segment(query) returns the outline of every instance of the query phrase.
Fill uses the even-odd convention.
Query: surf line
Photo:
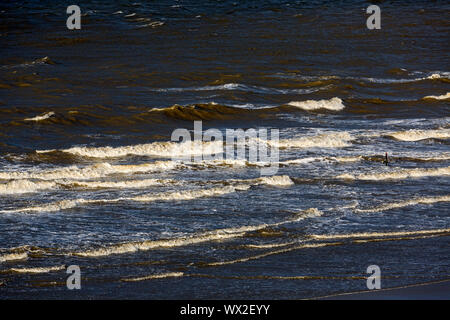
[[[279,129],[270,129],[270,143],[268,143],[268,130],[265,128],[254,129],[250,128],[246,130],[240,129],[225,129],[225,140],[223,132],[215,128],[211,128],[203,132],[202,127],[202,121],[194,121],[193,140],[189,130],[184,128],[179,128],[174,130],[171,136],[171,141],[176,142],[180,142],[192,150],[180,158],[184,160],[196,162],[209,161],[223,161],[225,152],[226,160],[247,160],[247,155],[246,148],[248,145],[248,162],[256,162],[261,161],[269,165],[260,168],[261,175],[273,175],[278,172],[279,164],[279,151],[278,147],[279,135]],[[172,160],[179,160],[180,157],[172,157]],[[270,153],[267,146],[270,145]]]

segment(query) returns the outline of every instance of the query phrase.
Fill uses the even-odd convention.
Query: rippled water
[[[147,3],[80,1],[82,30],[70,31],[66,28],[66,6],[48,1],[15,1],[0,4],[0,285],[0,297],[51,298],[238,298],[283,299],[303,298],[366,289],[366,268],[374,263],[382,269],[382,288],[449,278],[450,193],[450,79],[448,44],[450,5],[445,1],[382,1],[382,30],[366,29],[368,1],[298,1],[161,1]],[[260,176],[265,163],[239,159],[192,161],[180,158],[188,152],[179,143],[169,141],[176,128],[194,129],[194,121],[202,121],[203,129],[279,129],[281,141],[270,144],[280,148],[279,170],[274,176]],[[65,267],[76,264],[82,269],[82,291],[67,291]],[[191,152],[200,155],[206,151],[199,147]],[[389,166],[382,164],[388,152]]]

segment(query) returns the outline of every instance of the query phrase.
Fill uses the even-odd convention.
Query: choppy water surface
[[[381,267],[383,288],[449,278],[450,192],[450,77],[448,49],[450,6],[446,1],[382,1],[382,30],[367,30],[366,23],[368,2],[302,1],[197,1],[115,2],[81,1],[82,30],[67,31],[65,5],[47,1],[15,1],[0,5],[0,277],[0,298],[235,298],[282,299],[305,298],[366,289],[366,268],[373,264]],[[260,176],[264,163],[252,163],[245,159],[205,160],[197,163],[180,159],[187,151],[170,139],[174,128],[193,129],[195,119],[202,121],[203,129],[263,128],[280,130],[278,172],[272,176]],[[82,269],[82,291],[67,291],[65,267],[75,264]],[[390,160],[389,166],[382,165],[386,151]],[[202,148],[191,151],[202,155]]]

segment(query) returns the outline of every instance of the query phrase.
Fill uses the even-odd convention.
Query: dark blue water
[[[188,299],[194,298],[297,299],[365,289],[368,265],[380,266],[383,288],[449,278],[450,186],[449,22],[450,7],[447,1],[384,1],[377,4],[381,7],[381,30],[368,30],[366,24],[367,1],[114,1],[80,1],[82,30],[67,30],[66,4],[52,1],[14,1],[0,4],[0,281],[0,298],[129,298]],[[180,158],[191,155],[170,139],[175,128],[194,129],[194,121],[202,121],[203,130],[215,128],[225,134],[227,129],[279,129],[280,141],[271,145],[279,147],[278,171],[271,176],[261,176],[261,170],[267,163],[252,163],[250,158],[192,161]],[[66,266],[79,264],[82,274],[82,290],[70,292],[66,287]],[[382,164],[388,152],[389,166]]]

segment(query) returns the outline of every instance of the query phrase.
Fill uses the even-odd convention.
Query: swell
[[[345,108],[343,101],[337,97],[326,100],[287,101],[277,106],[272,106],[261,108],[252,108],[231,106],[214,103],[199,103],[187,105],[174,105],[169,107],[148,109],[135,107],[126,107],[117,111],[101,105],[83,106],[54,110],[46,108],[27,108],[26,114],[34,114],[27,117],[23,117],[24,110],[13,109],[6,112],[10,121],[5,125],[9,127],[28,127],[35,123],[48,126],[55,126],[70,127],[74,126],[108,128],[125,128],[137,125],[144,125],[149,123],[166,125],[177,120],[188,121],[200,120],[204,121],[219,120],[258,120],[271,118],[278,119],[277,115],[281,113],[316,112],[339,112]],[[135,108],[139,112],[132,112]],[[2,114],[7,111],[1,110]]]
[[[21,268],[11,268],[3,272],[8,273],[18,273],[37,274],[47,273],[59,271],[66,269],[64,265],[61,266],[45,267]]]
[[[278,187],[286,187],[295,183],[287,176],[271,176],[252,179],[211,180],[206,183],[225,185],[222,187],[217,187],[206,189],[202,189],[184,190],[171,192],[151,193],[137,196],[111,199],[100,199],[96,200],[83,198],[70,200],[63,200],[42,205],[0,211],[2,213],[22,213],[45,212],[51,212],[74,208],[81,205],[113,203],[124,201],[146,202],[163,201],[181,201],[192,200],[200,198],[219,196],[240,191],[244,191],[248,189],[252,186],[263,185],[268,185]],[[133,181],[128,180],[124,181],[101,182],[93,181],[66,181],[52,182],[52,186],[43,185],[42,188],[54,186],[93,188],[145,188],[156,185],[183,184],[184,181],[168,179],[146,179]],[[33,189],[23,189],[19,188],[13,191],[19,193],[37,191]],[[189,181],[189,184],[204,184],[204,181]],[[31,182],[22,180],[21,183],[28,185]]]
[[[431,177],[442,176],[446,176],[450,175],[450,167],[444,167],[440,168],[425,168],[403,169],[394,171],[374,173],[367,173],[358,175],[348,174],[349,173],[337,176],[338,179],[361,180],[371,180],[375,181],[384,180],[399,180],[411,178]]]
[[[402,141],[407,141],[411,142],[423,140],[432,138],[437,139],[446,139],[450,138],[450,129],[442,128],[437,129],[431,129],[427,130],[411,129],[410,130],[394,132],[389,134],[389,136],[397,140]]]
[[[293,79],[307,81],[335,81],[342,80],[353,81],[359,83],[371,84],[388,85],[410,83],[426,81],[441,81],[445,82],[449,79],[450,73],[438,71],[425,74],[421,77],[401,78],[387,78],[367,77],[345,76],[330,75],[326,76],[307,76],[299,74],[294,73],[290,73],[286,74],[280,73],[273,76],[279,78]]]
[[[11,253],[0,255],[0,262],[5,262],[19,260],[24,260],[28,258],[28,254],[25,252],[20,252],[16,253]]]
[[[152,91],[168,93],[180,92],[201,91],[241,91],[253,93],[266,94],[307,94],[315,92],[321,89],[320,88],[298,89],[287,89],[271,88],[259,86],[251,85],[236,83],[227,83],[222,85],[200,86],[196,87],[174,88],[151,88],[148,90]]]
[[[107,177],[107,176],[116,175],[158,172],[170,170],[184,165],[180,162],[174,161],[157,161],[153,162],[134,165],[115,165],[105,162],[82,167],[80,166],[75,166],[61,167],[52,169],[21,171],[6,171],[0,172],[0,179],[8,180],[13,179],[37,179],[46,181],[66,179],[77,180],[84,180]]]
[[[439,229],[435,230],[422,231],[414,232],[415,231],[397,232],[399,231],[381,233],[377,236],[368,234],[368,239],[360,240],[356,240],[349,242],[337,242],[315,243],[302,244],[293,246],[286,248],[270,251],[260,254],[240,258],[232,260],[211,262],[201,264],[201,266],[214,267],[241,263],[261,259],[269,256],[281,254],[304,249],[323,248],[333,246],[341,246],[347,244],[361,244],[373,242],[394,241],[414,240],[442,236],[450,236],[450,229]],[[314,240],[319,240],[338,239],[347,240],[353,238],[354,236],[358,237],[362,234],[347,234],[345,235],[330,235],[330,238],[327,238],[327,235],[309,235],[310,238]]]
[[[107,247],[72,253],[74,255],[85,257],[92,257],[107,256],[115,254],[133,253],[139,251],[145,251],[158,248],[171,248],[195,244],[220,240],[230,239],[243,236],[249,232],[265,229],[269,227],[273,227],[295,222],[308,218],[319,216],[323,213],[318,210],[309,209],[298,213],[290,219],[270,224],[266,224],[243,226],[232,228],[219,229],[201,233],[181,238],[157,240],[150,240],[137,242],[123,243]]]
[[[57,212],[63,210],[72,209],[82,205],[115,203],[124,201],[143,202],[168,201],[181,201],[192,200],[200,198],[219,196],[235,192],[238,190],[245,190],[250,187],[246,185],[244,186],[239,186],[233,187],[229,186],[221,188],[216,188],[170,192],[154,193],[142,195],[134,197],[128,197],[109,199],[86,199],[82,198],[70,200],[63,200],[41,205],[19,208],[20,209],[1,210],[0,213],[6,214],[23,213]]]
[[[187,168],[198,170],[213,168],[218,169],[251,167],[265,167],[273,164],[266,162],[251,162],[244,160],[203,160],[199,162],[159,161],[135,165],[112,165],[108,163],[101,163],[84,167],[72,166],[68,167],[43,170],[23,171],[10,171],[0,172],[0,179],[9,180],[0,185],[0,195],[9,195],[38,192],[49,190],[84,189],[141,189],[156,186],[183,185],[192,184],[196,185],[219,184],[225,185],[247,183],[255,185],[262,184],[277,186],[289,186],[295,182],[301,184],[307,181],[314,183],[315,179],[290,178],[289,176],[270,176],[253,179],[203,180],[192,180],[186,181],[182,180],[149,178],[145,179],[136,179],[130,178],[130,174],[162,172]],[[450,167],[430,168],[397,168],[393,170],[388,167],[386,171],[360,174],[346,173],[329,179],[372,181],[401,180],[428,177],[444,177],[450,175]],[[381,156],[351,156],[333,157],[310,157],[280,161],[275,164],[282,167],[304,165],[316,162],[325,162],[344,163],[364,161],[381,162],[385,159]],[[435,162],[448,160],[450,156],[445,155],[428,158],[406,157],[390,157],[391,161],[398,162],[402,161],[415,162]],[[325,180],[322,176],[317,182]]]
[[[372,213],[384,211],[411,206],[415,205],[424,204],[432,204],[440,202],[450,202],[450,195],[443,195],[445,196],[427,197],[419,197],[398,202],[389,203],[379,206],[371,208],[365,209],[355,209],[354,211],[358,213]]]
[[[104,147],[73,147],[68,149],[58,150],[37,150],[36,153],[46,153],[58,151],[72,154],[83,157],[98,158],[113,158],[129,156],[152,156],[175,157],[184,157],[187,155],[208,155],[223,152],[223,146],[222,142],[204,142],[199,145],[193,142],[185,142],[181,143],[173,142],[152,142],[154,143],[117,147],[112,147],[108,146]]]

